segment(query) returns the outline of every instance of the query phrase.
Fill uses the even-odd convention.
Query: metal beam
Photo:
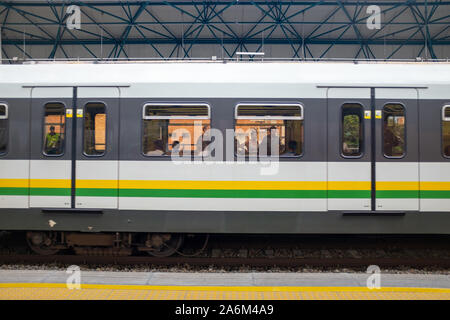
[[[236,50],[256,49],[260,52],[264,45],[283,46],[285,53],[300,59],[299,51],[303,50],[302,56],[321,57],[331,54],[334,46],[354,46],[355,50],[348,50],[350,58],[362,56],[366,59],[376,58],[374,46],[393,46],[385,56],[393,57],[404,47],[418,47],[408,52],[429,52],[432,58],[447,58],[437,55],[443,50],[435,50],[435,46],[448,46],[450,39],[445,33],[450,29],[450,1],[437,0],[375,1],[368,0],[304,1],[263,0],[199,1],[190,0],[166,1],[72,1],[64,0],[38,1],[0,2],[0,18],[5,15],[1,26],[4,33],[2,52],[13,51],[21,46],[26,38],[26,46],[47,46],[48,57],[54,59],[59,49],[64,56],[71,57],[63,47],[67,45],[84,47],[89,56],[95,57],[95,51],[88,47],[110,45],[109,58],[129,57],[124,46],[143,46],[151,48],[153,54],[160,58],[192,56],[193,48],[199,46],[217,46],[229,57],[233,57]],[[364,9],[370,5],[379,5],[386,20],[382,22],[382,28],[369,33],[365,28],[367,16]],[[82,13],[82,29],[74,31],[66,29],[64,9],[71,4],[79,5]],[[235,20],[237,9],[251,14]],[[325,10],[326,14],[317,14]],[[134,27],[137,33],[132,33]]]

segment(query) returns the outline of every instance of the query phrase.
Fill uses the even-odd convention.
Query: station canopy
[[[431,0],[413,1],[353,1],[269,1],[232,0],[228,1],[113,1],[109,0],[75,1],[39,1],[0,1],[1,55],[4,63],[29,59],[241,59],[441,59],[450,58],[450,1]]]

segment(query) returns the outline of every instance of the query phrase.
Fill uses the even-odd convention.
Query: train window
[[[194,154],[199,155],[203,153],[209,141],[203,141],[203,136],[210,128],[210,107],[206,104],[146,104],[143,109],[143,124],[142,151],[145,156],[170,156],[174,147],[180,156],[185,156]]]
[[[6,153],[7,149],[8,135],[8,106],[5,104],[0,104],[0,155]]]
[[[64,153],[65,131],[65,108],[63,104],[59,103],[49,103],[45,105],[44,119],[43,146],[44,147],[43,154],[51,156],[57,155],[61,155]]]
[[[342,139],[341,147],[342,157],[360,157],[363,152],[364,137],[363,122],[363,106],[359,104],[349,104],[351,103],[342,105],[342,131],[341,141]]]
[[[84,148],[83,148],[85,155],[92,156],[100,156],[104,155],[106,148],[106,106],[102,103],[89,103],[85,105],[84,116]]]
[[[406,144],[405,137],[405,109],[403,105],[399,104],[388,104],[383,107],[383,143],[384,155],[387,157],[403,157],[405,154],[405,148]]]
[[[8,117],[8,108],[6,104],[0,104],[0,119],[7,119]]]
[[[450,157],[450,105],[448,105],[443,107],[442,114],[442,147],[443,153],[445,157]]]
[[[303,106],[299,104],[240,104],[236,107],[235,116],[236,120],[235,125],[235,153],[239,156],[245,156],[256,157],[257,155],[264,156],[276,156],[277,152],[273,150],[271,140],[276,136],[274,141],[278,141],[278,155],[281,157],[299,157],[303,152],[304,139],[303,118]]]

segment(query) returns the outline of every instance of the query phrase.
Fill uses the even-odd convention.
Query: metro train
[[[36,253],[53,254],[64,248],[107,248],[118,254],[130,254],[136,249],[154,255],[171,255],[181,246],[185,235],[226,234],[450,234],[450,62],[244,62],[220,61],[150,62],[33,62],[0,66],[0,231],[26,231],[27,241]]]

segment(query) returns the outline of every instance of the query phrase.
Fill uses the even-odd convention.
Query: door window
[[[65,106],[61,103],[47,103],[44,108],[44,119],[43,142],[43,151],[44,155],[51,156],[56,156],[64,154],[65,138]]]
[[[106,146],[106,106],[102,103],[89,103],[85,106],[84,117],[84,145],[83,149],[85,154],[89,156],[101,156],[105,154]]]
[[[442,114],[442,145],[443,155],[446,157],[450,157],[450,105],[448,105],[443,107]]]
[[[8,108],[6,104],[0,104],[0,155],[5,154],[7,150],[8,138]]]
[[[342,108],[342,122],[341,151],[343,157],[361,157],[363,150],[364,138],[363,131],[363,109],[362,105],[358,104],[344,104]]]
[[[406,151],[405,121],[405,109],[403,105],[397,104],[388,104],[383,107],[383,145],[384,153],[385,157],[394,158],[400,158],[404,156]]]

